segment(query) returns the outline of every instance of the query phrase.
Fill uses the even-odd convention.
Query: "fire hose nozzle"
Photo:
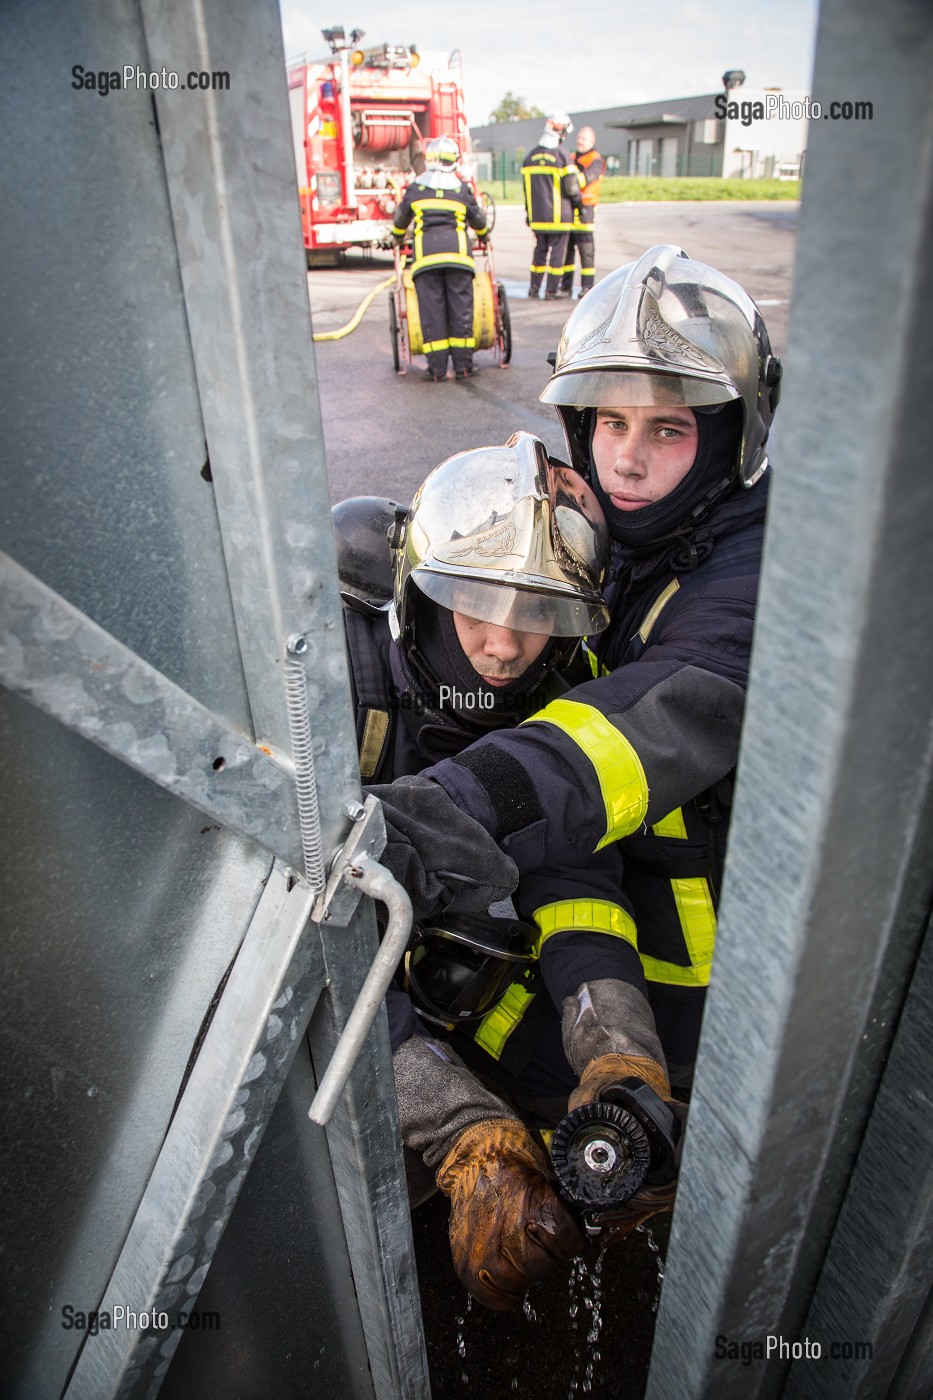
[[[562,1196],[597,1226],[601,1213],[622,1207],[643,1185],[652,1186],[668,1183],[676,1174],[677,1150],[682,1127],[677,1113],[649,1086],[637,1078],[627,1078],[603,1091],[599,1102],[586,1104],[567,1114],[555,1130],[551,1142],[551,1156]]]

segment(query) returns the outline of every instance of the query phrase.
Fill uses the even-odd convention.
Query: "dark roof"
[[[713,104],[719,92],[688,97],[661,99],[653,102],[623,105],[608,108],[569,112],[577,131],[583,125],[607,129],[654,125],[679,125],[716,116]],[[471,137],[480,149],[509,149],[521,146],[528,150],[536,144],[543,128],[543,117],[512,122],[483,124],[471,127]]]

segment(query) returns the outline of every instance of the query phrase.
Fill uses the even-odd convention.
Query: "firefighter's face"
[[[698,431],[694,413],[686,407],[643,406],[632,408],[598,408],[592,444],[593,460],[601,485],[617,509],[633,513],[665,498],[683,481],[695,461],[698,444]]]
[[[549,635],[517,630],[468,617],[455,611],[453,615],[458,640],[473,669],[491,686],[503,686],[521,677],[540,655],[551,639]]]

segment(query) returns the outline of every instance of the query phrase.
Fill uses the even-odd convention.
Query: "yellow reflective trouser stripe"
[[[475,1041],[494,1058],[499,1059],[507,1040],[521,1020],[535,993],[527,990],[519,981],[512,983],[495,1007],[483,1018],[475,1034]]]
[[[596,850],[633,832],[643,823],[648,804],[648,784],[638,754],[619,729],[595,708],[579,702],[560,699],[555,701],[526,721],[551,723],[564,732],[581,750],[595,769],[606,810],[606,831]]]
[[[467,338],[461,337],[450,337],[449,342],[450,347],[459,348],[475,348],[475,338],[471,336]]]
[[[540,274],[548,272],[547,264],[539,266],[531,263],[530,268],[531,273],[538,273]]]
[[[641,955],[645,977],[652,981],[683,986],[705,986],[709,984],[716,929],[716,918],[708,883],[704,877],[671,880],[671,884],[691,965],[686,967]]]
[[[444,350],[449,348],[451,342],[447,339],[424,343],[422,346],[423,353],[430,353],[434,351]]]
[[[542,907],[535,911],[533,918],[540,928],[540,935],[533,948],[535,956],[539,956],[544,943],[555,933],[576,929],[598,932],[622,938],[637,949],[637,937],[635,924],[630,915],[620,906],[607,901],[578,899],[560,901]]]
[[[657,836],[687,839],[687,834],[682,809],[678,808],[653,825],[652,830]]]

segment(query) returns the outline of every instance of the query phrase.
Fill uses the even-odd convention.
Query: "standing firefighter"
[[[606,162],[595,146],[595,131],[589,125],[581,128],[577,138],[577,153],[574,158],[582,188],[582,226],[570,234],[566,258],[566,265],[561,290],[571,295],[576,256],[579,252],[581,268],[580,298],[592,288],[595,277],[595,254],[593,228]]]
[[[488,232],[486,217],[470,189],[455,170],[461,154],[454,138],[443,136],[428,142],[425,152],[426,170],[409,185],[395,217],[392,233],[400,242],[414,218],[412,274],[415,280],[428,379],[436,383],[446,378],[448,354],[452,359],[458,381],[480,373],[473,365],[474,336],[473,259],[467,229],[468,224],[482,239]]]
[[[568,237],[582,217],[583,203],[575,166],[562,143],[562,138],[572,130],[572,122],[566,113],[556,113],[548,118],[539,143],[527,156],[522,167],[527,223],[536,236],[530,273],[529,297],[538,298],[543,277],[547,274],[546,297],[553,298],[561,294],[561,286],[566,273]],[[573,263],[568,269],[572,277]]]

